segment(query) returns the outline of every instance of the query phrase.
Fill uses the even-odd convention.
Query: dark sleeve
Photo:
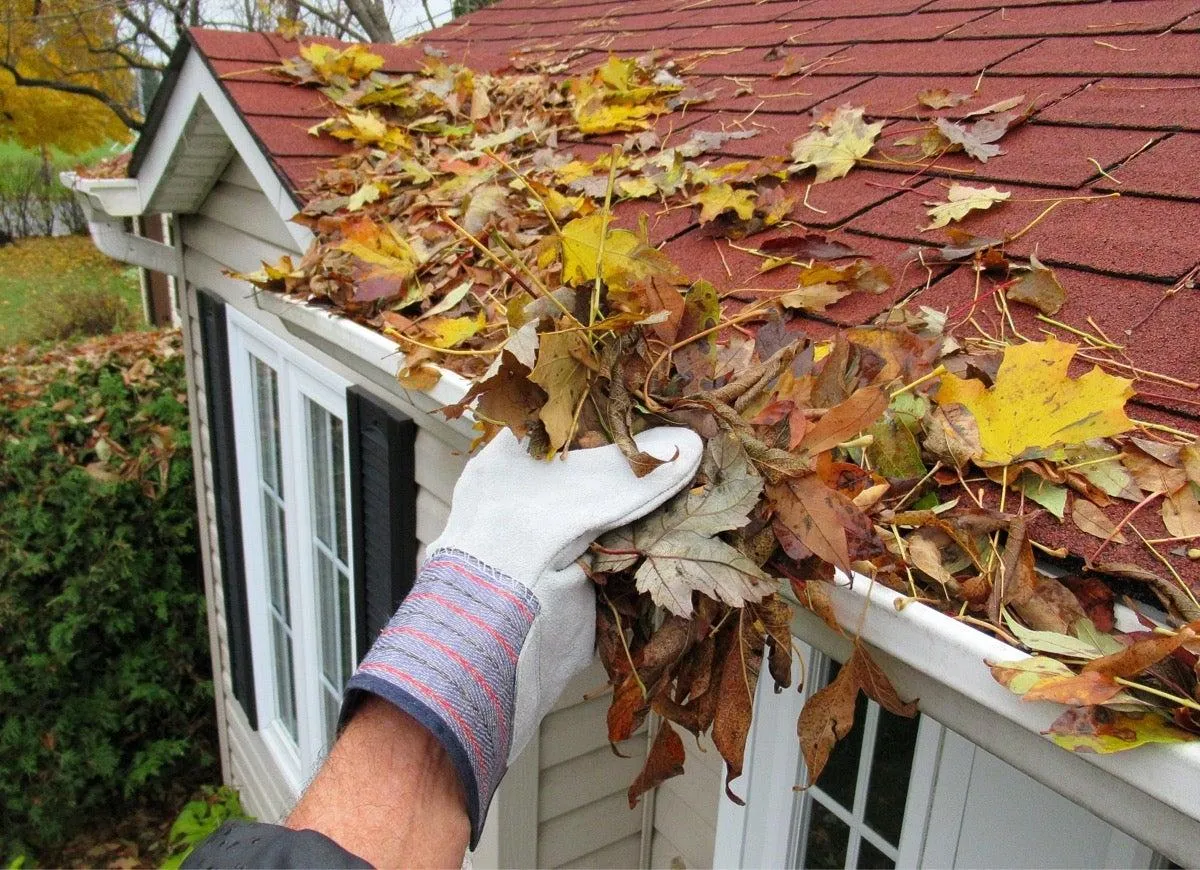
[[[195,848],[182,864],[182,868],[371,868],[370,864],[339,846],[326,836],[310,830],[294,830],[276,825],[238,821],[227,822]]]

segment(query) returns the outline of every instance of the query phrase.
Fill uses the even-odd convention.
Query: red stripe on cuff
[[[511,661],[516,662],[519,656],[509,642],[487,622],[459,607],[443,597],[434,593],[426,592],[417,592],[409,595],[406,600],[410,601],[417,600],[430,600],[464,618],[481,628],[493,637],[504,649]]]

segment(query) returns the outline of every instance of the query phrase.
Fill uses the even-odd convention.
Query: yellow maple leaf
[[[999,191],[996,187],[978,188],[953,182],[947,192],[947,202],[926,202],[928,215],[933,221],[924,230],[936,229],[945,226],[951,222],[961,220],[971,211],[988,209],[997,203],[1008,200],[1012,193]]]
[[[448,349],[456,347],[475,335],[487,325],[485,314],[481,311],[474,315],[452,318],[435,316],[425,321],[422,325],[423,330],[431,336],[429,344],[440,349]]]
[[[560,239],[562,264],[562,282],[568,284],[586,284],[595,280],[598,270],[606,284],[612,285],[647,279],[654,275],[669,275],[675,271],[667,257],[645,243],[635,234],[627,230],[610,228],[611,216],[599,213],[574,219],[562,227]]]
[[[756,191],[745,189],[735,189],[731,185],[722,183],[708,186],[691,198],[691,202],[701,206],[700,219],[701,224],[707,223],[726,211],[733,210],[742,220],[749,220],[754,214]]]
[[[351,45],[342,50],[320,43],[311,43],[300,48],[300,55],[311,64],[314,73],[327,82],[331,82],[337,77],[344,77],[353,82],[361,80],[382,66],[383,58],[368,51],[360,45]]]
[[[829,117],[815,122],[815,129],[794,142],[791,155],[795,161],[791,168],[794,173],[812,167],[818,171],[813,183],[822,183],[845,176],[857,161],[868,154],[883,126],[883,122],[867,123],[863,119],[864,109],[841,106]]]
[[[935,399],[940,405],[961,404],[972,414],[979,428],[979,454],[971,458],[981,465],[1007,465],[1016,460],[1043,456],[1057,448],[1127,431],[1135,427],[1123,410],[1125,401],[1134,394],[1130,380],[1107,374],[1097,367],[1075,380],[1067,375],[1070,362],[1078,346],[1051,339],[1043,342],[1030,342],[1006,348],[994,385],[990,389],[977,380],[944,375]]]

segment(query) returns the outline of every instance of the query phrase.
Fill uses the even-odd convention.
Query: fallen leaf
[[[767,495],[776,512],[776,517],[810,550],[822,559],[848,573],[850,569],[850,555],[847,529],[852,530],[857,535],[873,536],[870,523],[865,516],[847,497],[825,485],[816,474],[785,478],[781,483],[767,484]]]
[[[798,288],[779,297],[779,303],[788,308],[819,312],[824,312],[826,308],[838,302],[853,292],[852,288],[844,285],[828,283],[821,283],[816,285]]]
[[[481,311],[473,316],[465,316],[456,318],[434,317],[422,321],[421,328],[429,337],[428,343],[439,349],[449,349],[454,348],[476,335],[487,323],[485,314]]]
[[[576,411],[589,385],[589,368],[582,361],[590,356],[589,344],[579,331],[559,331],[541,335],[537,362],[528,379],[541,387],[549,397],[539,414],[547,430],[551,452],[560,450],[567,442],[575,426]]]
[[[871,386],[860,389],[843,402],[828,410],[807,432],[799,445],[799,449],[810,454],[815,454],[831,449],[841,443],[849,440],[874,424],[888,407],[889,399],[886,393],[878,387]]]
[[[1083,668],[1084,672],[1095,672],[1110,677],[1130,678],[1141,673],[1170,655],[1186,643],[1195,640],[1196,634],[1192,628],[1185,626],[1172,635],[1158,635],[1137,639],[1120,651],[1089,661]]]
[[[814,694],[801,711],[798,723],[798,731],[807,770],[806,788],[813,785],[819,778],[837,741],[845,737],[853,727],[857,695],[861,691],[889,712],[899,716],[912,717],[918,712],[916,703],[903,702],[887,677],[875,662],[861,642],[856,639],[851,656],[839,671],[834,680]]]
[[[1102,540],[1110,539],[1119,544],[1127,544],[1127,539],[1122,532],[1113,533],[1116,526],[1099,507],[1085,499],[1077,497],[1074,501],[1071,514],[1073,523],[1082,531]]]
[[[1046,316],[1053,316],[1061,309],[1067,298],[1066,291],[1059,282],[1053,270],[1041,263],[1032,255],[1030,268],[1022,273],[1021,277],[1006,290],[1006,295],[1009,300],[1025,303],[1034,307]]]
[[[1145,744],[1190,742],[1195,736],[1169,723],[1159,715],[1152,713],[1121,712],[1098,706],[1069,708],[1060,715],[1045,733],[1060,747],[1076,752],[1107,754],[1129,750]]]
[[[1164,525],[1171,536],[1182,538],[1200,538],[1200,505],[1191,485],[1185,485],[1167,495],[1162,504],[1162,516]]]
[[[1056,659],[1048,656],[1032,656],[1024,659],[997,663],[987,662],[994,679],[1014,693],[1021,696],[1047,679],[1063,679],[1072,677],[1076,674],[1067,665]]]
[[[1065,486],[1052,483],[1037,475],[1029,472],[1022,472],[1011,486],[1031,500],[1050,511],[1058,519],[1062,520],[1065,514],[1068,491]]]
[[[793,164],[791,170],[797,173],[811,167],[817,170],[814,183],[822,183],[845,176],[856,163],[870,152],[883,126],[883,122],[867,123],[863,119],[864,109],[841,106],[829,116],[813,123],[814,130],[797,140],[792,147]]]
[[[1003,192],[992,186],[985,188],[972,187],[955,182],[948,189],[946,202],[927,202],[927,212],[932,221],[924,230],[936,229],[947,225],[952,221],[959,221],[972,211],[989,209],[998,202],[1004,202],[1011,197],[1011,192]]]
[[[759,244],[759,250],[777,256],[784,256],[804,260],[832,260],[859,256],[857,251],[841,241],[833,240],[820,233],[806,233],[802,235],[784,236],[766,240]]]
[[[946,88],[931,88],[922,90],[917,93],[917,102],[934,110],[955,107],[971,99],[973,95],[968,93],[954,93]]]
[[[707,186],[691,198],[691,202],[701,206],[699,220],[702,225],[711,221],[726,211],[733,211],[741,220],[749,220],[754,215],[756,193],[752,190],[744,189],[735,189],[731,185],[722,183]]]
[[[739,618],[734,624],[732,632],[733,648],[726,652],[719,683],[716,689],[718,700],[712,727],[712,741],[727,765],[725,787],[727,796],[737,805],[744,805],[744,801],[731,791],[730,783],[742,774],[746,741],[752,721],[754,697],[762,662],[762,644],[760,639],[756,645],[746,638]]]
[[[950,145],[963,149],[971,157],[985,164],[989,159],[1003,153],[1001,148],[994,143],[1004,136],[1011,124],[1020,115],[1016,112],[991,116],[968,126],[941,118],[935,119],[934,123],[936,128]]]
[[[1044,678],[1026,692],[1023,696],[1023,700],[1030,701],[1040,700],[1073,706],[1082,706],[1103,704],[1112,700],[1122,692],[1122,687],[1108,675],[1084,669],[1083,673],[1066,676],[1055,676]]]
[[[1055,448],[1118,434],[1134,428],[1124,411],[1125,401],[1134,393],[1129,380],[1106,374],[1097,366],[1076,380],[1069,377],[1068,368],[1078,346],[1051,339],[1007,347],[994,384],[989,388],[977,380],[944,375],[935,399],[943,408],[956,403],[968,409],[979,427],[980,452],[975,461],[1002,466],[1021,458],[1035,458],[1047,455]]]
[[[683,744],[678,734],[667,721],[661,721],[643,768],[629,788],[627,793],[630,810],[636,806],[641,795],[672,777],[680,775],[684,772],[684,764],[686,756]]]
[[[761,600],[772,591],[769,577],[753,561],[715,535],[744,526],[763,486],[740,446],[730,437],[713,439],[703,464],[713,480],[708,486],[677,496],[658,512],[601,538],[594,569],[607,572],[626,569],[640,556],[644,559],[635,575],[636,587],[675,615],[687,618],[693,611],[693,593],[697,591],[735,607]]]
[[[594,281],[599,271],[605,284],[621,283],[648,280],[654,276],[672,274],[674,269],[662,254],[642,242],[637,235],[627,230],[610,228],[611,216],[598,213],[575,219],[562,227],[560,239],[562,263],[562,281],[567,284],[586,285]]]

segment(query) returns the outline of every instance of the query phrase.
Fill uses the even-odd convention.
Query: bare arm
[[[378,697],[365,699],[285,825],[290,828],[315,830],[377,867],[461,867],[470,832],[463,786],[443,746],[413,718]]]

